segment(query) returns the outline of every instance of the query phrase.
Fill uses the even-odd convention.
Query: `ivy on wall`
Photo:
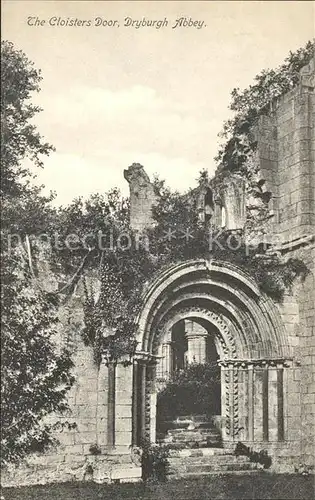
[[[299,82],[301,69],[306,66],[314,55],[315,47],[315,40],[308,42],[304,47],[290,53],[285,60],[278,68],[264,70],[254,78],[254,83],[244,90],[235,87],[231,94],[230,110],[234,112],[234,117],[224,123],[223,129],[220,135],[223,141],[216,158],[218,167],[212,183],[218,184],[222,182],[225,176],[232,172],[240,173],[246,178],[251,178],[254,169],[251,163],[251,155],[256,152],[257,142],[254,131],[260,117],[273,111],[273,107],[277,99],[294,88]]]

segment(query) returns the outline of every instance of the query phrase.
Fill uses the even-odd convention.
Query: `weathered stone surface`
[[[124,176],[129,184],[130,192],[130,224],[132,228],[141,232],[147,227],[151,225],[153,220],[152,217],[152,207],[156,200],[156,196],[154,192],[154,188],[142,165],[134,162],[128,169],[124,170]]]

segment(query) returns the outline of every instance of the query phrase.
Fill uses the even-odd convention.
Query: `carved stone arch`
[[[216,327],[217,337],[221,347],[221,351],[224,357],[221,359],[231,359],[236,358],[236,351],[235,340],[231,334],[230,331],[222,317],[215,313],[205,308],[197,307],[182,307],[174,311],[170,311],[161,324],[159,330],[156,332],[155,339],[153,346],[153,352],[156,352],[162,336],[176,323],[182,319],[202,318]]]
[[[198,288],[198,280],[196,276],[202,274],[209,285],[221,288],[223,293],[228,292],[240,302],[240,307],[236,303],[231,305],[239,317],[244,316],[241,322],[244,334],[248,340],[248,349],[253,350],[253,345],[257,346],[256,351],[252,354],[248,351],[248,357],[268,357],[272,355],[276,357],[286,357],[288,353],[286,334],[278,311],[272,302],[262,295],[255,282],[243,271],[234,265],[226,262],[216,261],[206,261],[201,259],[194,261],[189,261],[172,266],[161,273],[148,290],[144,299],[144,306],[138,318],[139,329],[138,338],[141,350],[149,352],[152,347],[152,341],[151,337],[159,326],[157,325],[152,329],[152,323],[163,303],[171,303],[174,292],[179,283],[191,284]],[[243,314],[242,309],[247,310],[247,319]],[[213,300],[218,300],[216,293],[213,293]]]
[[[281,392],[283,388],[281,367],[278,386],[268,383],[268,368],[274,363],[281,363],[289,357],[285,328],[276,305],[262,293],[253,279],[235,265],[220,261],[199,259],[174,265],[162,271],[147,290],[143,303],[143,308],[138,319],[139,328],[138,332],[139,354],[143,360],[158,359],[157,352],[164,332],[181,319],[191,319],[195,321],[202,318],[214,327],[214,337],[218,343],[219,364],[221,365],[221,405],[224,424],[224,439],[228,442],[238,439],[253,440],[257,426],[253,409],[258,407],[259,414],[265,426],[268,419],[268,397],[262,398],[269,390],[274,392],[277,386],[281,408]],[[149,395],[147,391],[142,398],[145,403],[143,407],[150,408]],[[253,395],[257,376],[260,396],[254,399]],[[283,409],[281,415],[278,436],[283,436]],[[147,385],[143,382],[141,388],[150,387],[151,382],[148,378]],[[244,401],[247,397],[249,402],[247,411]],[[265,376],[260,378],[262,368]],[[260,369],[259,363],[265,363]],[[150,425],[146,423],[145,430]]]
[[[157,322],[150,325],[151,331],[151,338],[154,339],[157,329],[154,325],[159,325],[168,315],[172,316],[172,312],[184,306],[188,312],[190,308],[193,311],[197,309],[207,311],[209,314],[216,313],[217,317],[222,319],[225,323],[226,328],[222,328],[222,333],[226,335],[226,341],[234,353],[236,352],[235,338],[238,342],[238,355],[240,358],[249,357],[249,351],[246,336],[242,331],[246,327],[244,318],[235,316],[232,309],[225,301],[221,300],[216,297],[198,293],[193,291],[191,294],[184,294],[176,299],[176,297],[168,301],[169,307],[163,313],[157,314]],[[254,329],[252,325],[250,329]],[[151,351],[151,344],[149,344],[150,348]],[[191,305],[188,304],[190,300]]]

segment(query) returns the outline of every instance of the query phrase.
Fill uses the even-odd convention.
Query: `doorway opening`
[[[157,394],[156,425],[156,434],[157,440],[171,443],[176,447],[216,447],[221,445],[221,385],[220,368],[218,364],[219,358],[215,343],[216,333],[214,327],[206,321],[199,318],[179,320],[164,337],[159,350],[160,359],[158,363],[156,384]]]

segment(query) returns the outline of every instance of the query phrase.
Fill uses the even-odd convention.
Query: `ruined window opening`
[[[214,209],[213,194],[211,189],[209,188],[207,188],[206,193],[204,197],[204,221],[206,222],[210,221],[211,218],[213,214]]]
[[[204,198],[205,206],[210,206],[212,209],[214,204],[213,199],[213,194],[211,189],[209,188],[207,188],[206,193]]]

